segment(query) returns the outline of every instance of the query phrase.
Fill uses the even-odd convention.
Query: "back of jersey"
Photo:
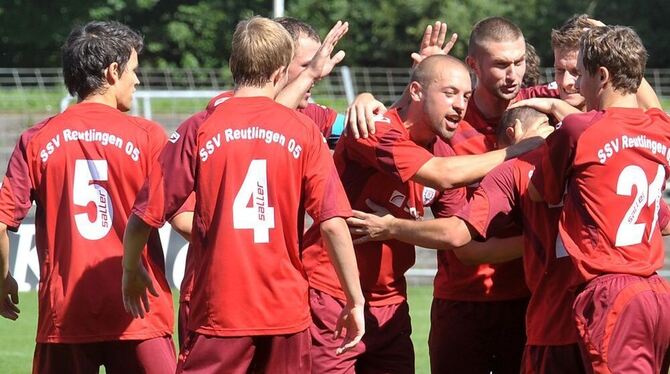
[[[164,280],[163,255],[157,236],[149,247],[149,271],[156,274],[162,294],[151,306],[157,306],[146,320],[134,320],[123,309],[120,284],[122,271],[123,235],[132,204],[165,140],[164,131],[156,124],[130,117],[111,107],[95,103],[80,103],[61,114],[28,130],[23,134],[10,162],[0,202],[0,220],[15,228],[26,215],[33,199],[36,203],[36,241],[40,262],[40,310],[37,342],[77,343],[115,339],[142,339],[169,334],[172,317],[170,291]]]
[[[649,276],[662,266],[664,257],[663,243],[659,227],[659,208],[665,183],[668,176],[668,160],[670,156],[670,121],[665,113],[655,108],[644,113],[641,109],[609,108],[592,119],[589,126],[583,126],[575,147],[572,176],[568,183],[566,203],[561,223],[561,232],[567,248],[580,248],[570,253],[577,259],[579,268],[586,279],[604,273],[625,273]],[[564,124],[564,126],[580,127],[580,123]]]
[[[302,115],[284,107],[265,97],[238,98],[234,96],[218,106],[214,113],[197,129],[197,160],[195,170],[196,201],[193,248],[198,256],[192,301],[193,308],[190,328],[204,334],[224,336],[289,334],[304,330],[309,325],[310,317],[307,302],[307,284],[300,260],[303,208],[313,217],[316,224],[336,216],[349,216],[350,209],[324,140],[314,123]]]

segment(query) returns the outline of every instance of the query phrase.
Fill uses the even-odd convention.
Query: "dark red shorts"
[[[595,373],[659,373],[665,362],[670,342],[670,284],[658,275],[643,277],[625,274],[610,274],[597,277],[586,285],[585,289],[577,295],[573,308],[580,337],[580,344],[585,361]]]
[[[546,346],[527,345],[523,353],[522,374],[563,374],[567,373],[574,374],[586,374],[581,352],[579,345],[575,344]]]
[[[33,373],[67,373],[78,374],[99,373],[99,366],[105,366],[106,372],[110,374],[116,373],[123,374],[141,373],[156,374],[171,373],[175,371],[176,363],[174,345],[171,337],[167,336],[145,340],[123,340],[89,343],[72,344],[50,343],[37,343],[35,350],[33,362]]]
[[[335,355],[336,349],[342,344],[343,338],[333,339],[334,332],[337,320],[343,308],[343,302],[318,290],[310,289],[310,304],[313,322],[310,328],[312,336],[312,358],[313,372],[334,374],[341,373],[414,373],[414,353],[411,337],[411,324],[407,302],[387,306],[373,307],[366,306],[365,311],[366,332],[361,342],[353,349],[339,356]]]
[[[311,340],[308,329],[298,333],[287,335],[265,336],[215,337],[203,335],[190,331],[188,334],[180,354],[177,366],[177,373],[196,373],[200,374],[213,373],[241,374],[248,373],[304,374],[311,373],[310,352]]]
[[[434,298],[431,310],[431,326],[429,338],[429,349],[432,373],[457,373],[488,374],[492,371],[496,373],[519,373],[525,342],[525,316],[528,299],[484,302],[455,301]]]

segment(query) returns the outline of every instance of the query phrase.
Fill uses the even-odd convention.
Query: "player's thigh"
[[[552,346],[526,346],[523,354],[521,374],[562,374],[567,373],[582,374],[586,374],[579,345],[575,343],[576,344]]]
[[[342,345],[343,337],[335,340],[334,335],[336,324],[343,307],[342,302],[320,291],[314,289],[310,289],[309,294],[310,307],[312,318],[312,322],[309,329],[311,337],[311,346],[310,351],[312,370],[313,373],[322,373],[326,372],[331,373],[353,374],[355,361],[365,350],[365,343],[361,342],[351,350],[340,355],[336,355],[336,349]],[[366,337],[369,333],[369,328],[366,323]]]
[[[431,325],[429,337],[429,349],[431,368],[432,373],[461,373],[484,374],[490,373],[492,362],[491,336],[487,335],[486,328],[488,321],[483,320],[485,316],[481,309],[482,303],[477,303],[439,299],[434,299],[431,309]]]
[[[84,374],[98,373],[102,360],[103,348],[97,343],[80,344],[37,343],[35,349],[33,361],[33,374],[63,373]]]
[[[247,373],[253,359],[255,351],[253,337],[215,337],[202,335],[194,332],[189,332],[185,340],[184,346],[179,356],[176,373],[219,373],[240,374]]]
[[[120,374],[139,373],[154,374],[171,373],[176,370],[176,361],[174,345],[171,336],[166,336],[143,340],[129,340],[109,342],[104,343],[106,348],[104,360],[107,374]]]
[[[413,343],[411,339],[411,321],[408,303],[404,303],[374,307],[368,307],[366,315],[366,335],[364,339],[366,346],[366,351],[358,359],[356,365],[356,372],[364,374],[383,373],[414,373],[415,359]]]

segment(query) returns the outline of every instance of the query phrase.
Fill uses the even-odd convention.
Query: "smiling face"
[[[578,50],[554,49],[554,58],[555,80],[559,89],[560,98],[576,108],[582,108],[585,102],[583,97],[577,88],[576,83],[578,77],[577,66],[577,60]]]
[[[526,48],[524,39],[522,37],[512,41],[487,41],[482,44],[475,58],[474,69],[478,79],[478,89],[481,88],[487,91],[492,95],[504,100],[510,100],[516,97],[521,87],[522,81],[526,68],[525,53],[526,55]]]
[[[428,84],[421,87],[422,95],[421,101],[423,110],[424,120],[428,128],[433,134],[445,139],[450,139],[456,130],[465,113],[468,101],[472,92],[470,76],[467,70],[464,66],[453,64],[449,65],[435,73],[434,77]]]
[[[308,66],[316,54],[322,43],[301,34],[298,40],[295,44],[295,48],[294,57],[288,68],[288,80],[290,82],[297,78]],[[311,92],[306,92],[298,106],[300,108],[305,108],[308,104],[309,97],[311,96]]]

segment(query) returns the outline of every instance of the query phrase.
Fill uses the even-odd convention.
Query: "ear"
[[[609,71],[606,67],[600,66],[597,71],[599,81],[601,86],[605,86],[610,80],[610,75]]]
[[[515,140],[515,126],[511,126],[506,128],[505,133],[507,140],[508,140],[508,144],[513,144]]]
[[[420,83],[416,81],[411,81],[409,87],[409,91],[411,100],[416,102],[421,101],[423,95],[422,91],[423,89]]]
[[[479,75],[478,66],[477,62],[475,58],[469,55],[468,55],[465,60],[466,63],[471,70],[477,75]]]
[[[113,85],[119,80],[121,73],[120,69],[119,68],[119,64],[116,62],[112,62],[108,67],[104,69],[103,73],[109,85]]]
[[[284,80],[287,74],[287,67],[283,66],[281,66],[275,70],[272,74],[270,78],[271,81],[275,86],[279,84],[283,84],[283,80]]]

